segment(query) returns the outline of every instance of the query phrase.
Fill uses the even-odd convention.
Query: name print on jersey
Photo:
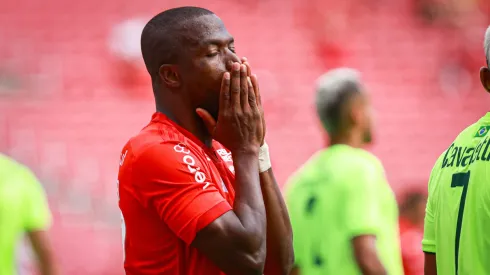
[[[490,153],[489,149],[490,145],[490,137],[487,137],[475,147],[462,146],[458,146],[453,143],[446,151],[441,168],[454,167],[465,167],[471,164],[476,161],[490,161]]]

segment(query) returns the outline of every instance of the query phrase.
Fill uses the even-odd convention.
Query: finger
[[[247,76],[249,76],[250,78],[251,74],[251,67],[249,63],[248,62],[244,62],[246,63],[242,63],[246,66],[247,70]]]
[[[247,66],[247,74],[250,78],[251,74],[251,68],[250,63],[249,63],[247,58],[246,57],[242,57],[241,59],[241,63]]]
[[[249,86],[248,82],[249,82],[247,74],[247,70],[246,66],[242,64],[240,68],[240,76],[241,74],[240,81],[240,102],[243,109],[249,108],[248,97]]]
[[[209,112],[201,108],[197,108],[196,111],[196,112],[203,121],[208,131],[211,135],[214,135],[214,132],[216,127],[216,123],[215,119],[211,116]]]
[[[222,79],[220,95],[220,100],[219,104],[220,110],[223,110],[229,107],[230,103],[230,74],[229,72],[225,72]]]
[[[247,77],[247,81],[248,91],[248,100],[250,107],[257,107],[258,109],[259,105],[257,103],[257,99],[254,92],[253,91],[253,85],[250,79],[250,78]]]
[[[234,108],[240,108],[240,79],[240,67],[241,67],[239,63],[234,63],[232,67],[231,78],[230,95],[231,93],[231,107]]]
[[[253,88],[257,102],[257,103],[261,108],[262,104],[261,99],[260,89],[257,76],[258,75],[254,74],[250,77],[251,79],[251,83],[252,81]]]

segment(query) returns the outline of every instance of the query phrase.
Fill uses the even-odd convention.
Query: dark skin
[[[436,256],[436,255],[437,254],[433,253],[424,252],[425,261],[424,264],[424,274],[427,275],[437,275]]]
[[[27,232],[27,235],[37,258],[37,263],[39,270],[39,274],[44,275],[54,275],[59,274],[55,261],[53,254],[52,248],[49,241],[48,233],[45,231],[40,231],[31,231]]]
[[[156,95],[157,110],[164,113],[209,146],[213,138],[231,150],[235,168],[235,200],[233,210],[226,213],[197,233],[192,245],[205,255],[227,274],[289,274],[293,256],[291,227],[285,205],[271,169],[258,175],[258,155],[259,149],[264,140],[265,128],[257,78],[251,74],[250,66],[246,60],[241,60],[235,53],[233,37],[228,33],[221,20],[216,15],[205,15],[197,18],[187,23],[183,38],[182,53],[177,64],[165,64],[160,67],[159,76],[160,83]]]
[[[377,254],[376,241],[376,237],[372,235],[362,235],[356,237],[352,239],[352,244],[354,252],[354,256],[363,275],[386,275],[387,273]]]
[[[294,262],[294,255],[292,243],[292,230],[287,207],[279,187],[277,183],[272,169],[268,169],[267,171],[260,173],[261,188],[266,209],[267,219],[267,256],[264,274],[288,274]],[[258,99],[259,109],[261,113],[264,130],[264,138],[266,129],[263,109],[261,104],[260,91],[258,80],[256,75],[251,74],[251,66],[246,58],[242,58],[242,63],[248,67],[248,75],[250,75],[254,90]],[[261,145],[265,142],[263,138]]]
[[[424,274],[427,275],[437,275],[437,266],[436,255],[437,254],[433,253],[424,252],[425,261],[424,268]],[[480,79],[483,87],[486,91],[490,93],[490,70],[487,64],[487,67],[482,67],[480,70]],[[488,59],[487,62],[488,64]]]

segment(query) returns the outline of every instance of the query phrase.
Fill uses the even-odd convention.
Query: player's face
[[[373,119],[373,109],[370,102],[369,98],[364,92],[361,96],[363,112],[363,117],[360,122],[363,132],[364,143],[369,143],[372,141]]]
[[[229,33],[220,19],[214,15],[206,15],[198,18],[189,24],[189,34],[188,41],[191,46],[186,52],[182,66],[179,66],[179,72],[182,82],[194,108],[200,107],[206,109],[216,120],[218,115],[219,105],[219,96],[223,73],[230,70],[232,62],[240,62],[239,58],[235,53],[235,49],[233,37]]]

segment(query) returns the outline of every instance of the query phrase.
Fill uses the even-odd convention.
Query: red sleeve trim
[[[228,202],[224,201],[222,201],[211,208],[200,216],[198,219],[195,232],[197,233],[198,232],[207,226],[221,216],[232,209]],[[193,236],[184,241],[189,245],[192,243],[195,237],[195,233]]]

